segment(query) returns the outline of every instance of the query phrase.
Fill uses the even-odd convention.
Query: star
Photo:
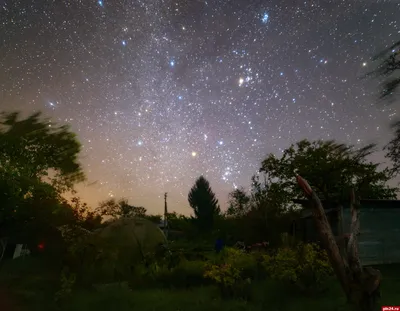
[[[269,18],[269,15],[266,13],[265,12],[262,16],[262,20],[261,18],[262,23],[264,23],[264,24],[268,22]]]
[[[0,77],[1,91],[0,111],[13,109],[20,110],[25,115],[38,110],[57,123],[70,125],[82,145],[82,164],[89,180],[99,180],[96,189],[78,186],[82,197],[94,207],[110,193],[116,198],[127,197],[130,203],[145,206],[150,213],[158,213],[164,191],[171,194],[171,208],[181,213],[190,214],[186,201],[188,192],[194,180],[202,174],[207,177],[220,202],[226,202],[228,193],[236,187],[249,187],[252,175],[259,170],[262,161],[269,152],[280,156],[290,144],[302,139],[335,139],[341,142],[359,146],[367,141],[387,143],[390,135],[385,122],[398,117],[396,108],[374,109],[379,81],[358,79],[359,73],[376,64],[370,59],[380,47],[391,46],[400,34],[400,8],[395,1],[380,1],[378,7],[371,1],[352,1],[351,6],[331,6],[332,1],[239,1],[200,2],[196,5],[172,5],[168,10],[168,1],[76,1],[60,10],[58,1],[36,1],[31,5],[26,1],[7,1],[7,10],[2,11],[2,36],[3,40]],[[26,28],[31,24],[41,40],[27,40]],[[356,28],[348,22],[350,17],[357,22]],[[377,161],[384,161],[381,155],[376,155]],[[324,18],[315,19],[316,13]]]

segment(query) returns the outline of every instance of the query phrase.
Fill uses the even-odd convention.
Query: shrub
[[[248,254],[240,250],[232,248],[225,248],[212,264],[208,264],[204,276],[210,279],[219,286],[223,297],[232,297],[249,298],[250,290],[251,279],[255,277],[257,270],[257,263],[254,257],[250,254]]]
[[[229,264],[239,270],[241,277],[246,279],[248,278],[252,279],[256,278],[257,274],[257,262],[256,257],[252,254],[247,253],[241,250],[233,248],[225,248],[221,254],[220,259],[216,259],[221,263]]]
[[[183,260],[176,268],[172,269],[171,274],[171,278],[170,282],[173,286],[178,288],[185,287],[185,288],[205,285],[207,283],[204,277],[204,273],[206,268],[206,263],[202,261],[191,261]]]
[[[222,264],[218,265],[210,264],[204,274],[205,277],[210,279],[214,281],[218,286],[221,292],[223,298],[229,298],[237,297],[244,298],[248,298],[249,294],[249,287],[252,281],[248,278],[244,280],[241,276],[241,271],[237,268],[236,268],[231,264]]]
[[[135,268],[135,272],[133,277],[130,282],[131,286],[136,288],[151,287],[180,288],[191,288],[210,284],[211,282],[204,277],[206,263],[202,261],[192,261],[182,260],[177,266],[171,269],[166,265],[159,265],[155,263],[147,267],[141,265]]]
[[[300,244],[294,248],[285,247],[280,249],[273,255],[264,255],[263,265],[267,273],[274,279],[293,285],[301,291],[310,293],[324,289],[325,283],[332,274],[333,271],[325,251],[320,249],[316,244]]]
[[[69,268],[64,268],[61,273],[60,278],[60,289],[55,295],[55,300],[58,301],[65,299],[69,297],[75,284],[76,280],[76,276],[74,273],[70,273],[68,269]]]

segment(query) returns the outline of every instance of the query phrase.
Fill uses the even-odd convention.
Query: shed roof
[[[390,200],[368,199],[361,199],[360,202],[361,206],[364,207],[368,206],[376,208],[400,208],[400,200]],[[328,202],[323,200],[322,203],[324,207],[324,209],[331,209],[333,205],[338,205],[338,203],[332,202],[328,203]],[[302,206],[306,205],[309,200],[305,199],[294,199],[293,202],[299,204],[304,205]],[[348,203],[350,202],[341,202],[344,208],[348,207]]]

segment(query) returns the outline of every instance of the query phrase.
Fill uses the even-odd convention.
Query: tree
[[[263,181],[261,173],[252,177],[250,193],[246,193],[243,188],[236,189],[229,194],[229,207],[226,216],[225,230],[229,231],[227,233],[231,238],[249,243],[255,243],[263,241],[267,241],[272,245],[278,245],[281,240],[281,234],[288,231],[292,222],[297,216],[291,207],[294,205],[291,201],[291,197],[286,192],[282,191],[280,183],[270,181],[265,178]]]
[[[145,217],[147,210],[143,207],[130,205],[127,200],[123,198],[117,201],[115,198],[111,198],[100,203],[98,209],[97,207],[97,212],[103,216],[109,216],[113,218],[136,217]]]
[[[45,177],[54,185],[61,186],[68,189],[76,182],[84,179],[82,168],[78,160],[78,156],[81,150],[81,146],[74,133],[70,132],[68,126],[58,126],[47,119],[41,119],[41,113],[36,113],[23,120],[19,120],[19,113],[15,112],[14,113],[2,114],[0,120],[0,149],[2,152],[0,155],[0,167],[2,171],[9,172],[15,176],[38,180]]]
[[[368,73],[367,76],[373,76],[379,78],[385,78],[380,92],[380,99],[393,99],[396,92],[400,86],[400,78],[397,74],[399,73],[400,69],[400,41],[397,41],[392,45],[382,51],[372,58],[375,61],[381,61],[378,65],[373,71]]]
[[[195,182],[188,195],[188,200],[190,205],[194,212],[196,223],[200,231],[207,232],[211,231],[213,228],[215,218],[220,215],[220,208],[217,200],[212,190],[208,181],[201,175]]]
[[[230,193],[229,194],[228,208],[226,214],[228,216],[238,218],[238,217],[242,217],[248,213],[250,209],[251,198],[248,195],[243,187],[236,189]]]
[[[159,225],[162,221],[163,217],[162,215],[143,215],[145,216],[140,216],[150,221],[155,224]]]
[[[102,219],[101,215],[95,211],[91,210],[87,203],[81,201],[80,197],[74,196],[70,202],[64,201],[65,206],[70,209],[71,209],[74,216],[75,224],[86,230],[92,231],[101,227]]]
[[[398,189],[389,187],[386,183],[393,177],[389,169],[378,170],[379,165],[368,161],[367,158],[374,150],[374,146],[370,145],[355,151],[354,147],[332,141],[313,141],[303,140],[287,148],[280,159],[276,158],[273,154],[269,155],[262,163],[261,171],[265,173],[268,180],[272,183],[279,184],[280,193],[286,193],[286,197],[294,198],[303,196],[303,193],[299,190],[293,177],[294,172],[299,174],[309,181],[314,188],[318,196],[323,200],[334,201],[338,202],[347,199],[351,189],[354,187],[359,195],[364,199],[392,199],[396,198],[396,193]]]
[[[375,78],[384,79],[380,92],[379,99],[388,100],[391,102],[396,98],[397,92],[400,87],[400,41],[398,41],[382,51],[372,59],[376,61],[380,61],[380,63],[373,71],[368,73],[367,76],[372,76]],[[395,132],[394,138],[383,149],[387,151],[386,156],[388,158],[393,162],[393,172],[398,174],[400,170],[400,122],[398,120],[391,125]]]
[[[54,229],[58,225],[71,219],[60,204],[61,194],[67,190],[71,190],[76,182],[84,180],[84,174],[78,158],[81,147],[74,134],[70,132],[68,126],[58,126],[46,119],[42,119],[40,113],[33,114],[26,118],[21,120],[18,112],[0,114],[0,201],[2,205],[0,211],[0,239],[10,238],[21,243],[33,242],[39,239],[41,235]]]
[[[370,267],[362,268],[358,254],[358,245],[357,240],[360,233],[359,212],[359,202],[356,201],[354,189],[350,191],[350,205],[352,218],[351,223],[351,231],[348,244],[346,248],[346,256],[341,255],[330,226],[320,199],[316,193],[310,186],[306,180],[299,175],[296,175],[296,180],[300,188],[311,203],[312,213],[319,234],[327,252],[328,256],[336,275],[349,302],[354,304],[356,310],[361,311],[371,311],[376,310],[376,302],[378,297],[380,297],[380,285],[382,277],[380,271]]]

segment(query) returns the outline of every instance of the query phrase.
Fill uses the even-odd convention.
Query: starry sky
[[[22,110],[25,114],[40,110],[57,122],[70,123],[83,145],[82,161],[89,181],[78,188],[82,197],[93,206],[107,197],[126,197],[133,205],[142,205],[154,213],[163,213],[163,193],[168,191],[169,209],[188,214],[187,194],[196,177],[204,173],[224,207],[229,192],[236,186],[249,186],[251,176],[259,169],[261,161],[270,153],[279,154],[292,143],[302,139],[332,139],[358,145],[373,142],[385,142],[390,139],[389,120],[396,117],[396,105],[385,107],[376,105],[378,81],[359,78],[372,68],[371,56],[400,38],[400,0],[394,0],[168,0],[0,0],[0,110]]]

